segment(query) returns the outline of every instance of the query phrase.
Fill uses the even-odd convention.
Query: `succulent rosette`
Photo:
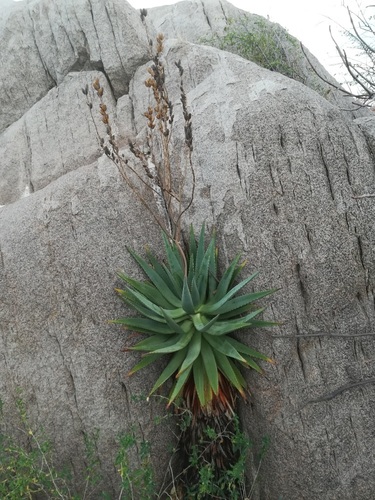
[[[127,317],[112,321],[147,336],[128,349],[145,353],[129,374],[132,374],[166,356],[170,357],[167,364],[151,389],[150,395],[172,377],[173,383],[169,396],[169,405],[186,390],[186,385],[192,386],[202,409],[209,406],[215,398],[220,400],[220,393],[226,385],[232,386],[244,397],[246,382],[240,370],[241,366],[262,372],[257,360],[272,362],[270,358],[236,339],[232,335],[234,331],[275,325],[275,323],[257,319],[264,309],[255,307],[255,302],[276,291],[270,290],[239,294],[242,289],[258,275],[255,273],[236,284],[236,280],[244,266],[238,255],[219,278],[218,259],[215,236],[211,237],[209,244],[205,246],[205,226],[203,225],[197,242],[194,232],[191,227],[187,251],[182,251],[181,247],[163,234],[166,262],[161,262],[149,251],[146,260],[130,249],[131,254],[147,276],[147,281],[142,282],[119,272],[119,276],[125,283],[125,287],[116,291],[127,305],[138,312],[139,317]]]

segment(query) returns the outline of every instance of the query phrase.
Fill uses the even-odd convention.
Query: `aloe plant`
[[[169,379],[173,378],[173,385],[169,395],[169,405],[189,388],[196,405],[205,408],[212,407],[217,399],[222,401],[222,393],[229,384],[245,397],[246,382],[240,370],[241,366],[262,372],[257,360],[272,362],[270,358],[236,339],[230,334],[243,329],[270,326],[276,324],[257,319],[264,309],[255,307],[256,301],[274,292],[274,289],[238,295],[240,291],[257,276],[257,272],[236,284],[236,279],[244,266],[237,255],[219,279],[218,256],[214,235],[205,248],[205,226],[203,225],[197,242],[194,232],[191,227],[188,248],[184,253],[180,246],[163,235],[167,262],[159,262],[149,251],[146,260],[130,249],[131,254],[147,276],[147,282],[140,282],[120,272],[119,277],[125,282],[125,288],[116,290],[126,304],[139,313],[139,317],[122,318],[113,321],[148,336],[128,349],[146,353],[130,372],[132,374],[166,356],[170,356],[169,361],[151,389],[151,395]]]

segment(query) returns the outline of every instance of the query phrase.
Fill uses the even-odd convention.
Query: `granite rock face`
[[[174,107],[175,119],[171,141],[171,159],[177,174],[184,171],[186,158],[177,60],[184,69],[184,85],[193,124],[193,163],[196,175],[195,199],[183,225],[206,223],[209,230],[215,227],[223,265],[240,252],[249,262],[247,271],[262,271],[253,286],[260,289],[275,287],[281,290],[266,301],[266,317],[282,321],[276,329],[252,331],[249,344],[273,357],[278,363],[265,367],[265,376],[247,373],[252,396],[239,407],[243,426],[255,445],[247,470],[250,485],[256,476],[262,437],[270,441],[253,494],[260,500],[371,499],[374,489],[375,444],[374,291],[375,206],[372,198],[362,195],[374,193],[374,163],[370,117],[359,124],[307,86],[227,52],[181,40],[168,40],[164,54],[169,97]],[[107,3],[108,23],[116,28],[103,30],[100,47],[110,47],[115,33],[123,33],[134,19],[133,69],[125,74],[121,63],[103,63],[105,73],[91,65],[64,64],[50,81],[44,68],[38,68],[20,45],[16,63],[26,69],[29,61],[42,84],[31,84],[30,101],[25,100],[22,87],[14,86],[16,113],[9,102],[3,116],[7,127],[0,136],[0,248],[0,394],[5,414],[0,429],[13,433],[16,420],[14,402],[20,389],[33,426],[53,438],[59,465],[73,464],[77,489],[85,487],[80,479],[85,461],[83,437],[98,429],[97,448],[103,482],[98,486],[113,496],[119,493],[120,479],[113,465],[119,435],[136,427],[152,447],[157,480],[160,484],[169,461],[167,442],[173,441],[170,425],[155,426],[155,418],[165,414],[164,403],[143,401],[160,366],[130,378],[126,377],[137,356],[121,351],[133,342],[128,334],[107,321],[129,313],[112,292],[118,284],[115,271],[122,269],[137,277],[141,276],[126,251],[127,245],[142,254],[147,243],[161,256],[159,229],[124,182],[117,168],[102,152],[99,142],[106,132],[90,82],[99,77],[115,136],[126,156],[128,138],[144,148],[147,127],[143,114],[152,101],[144,82],[148,75],[146,32],[139,15],[128,4]],[[54,16],[74,8],[70,1],[28,1],[17,6],[0,25],[2,40],[15,47],[20,35],[6,28],[18,16],[51,19],[51,33],[58,33],[60,24]],[[78,16],[81,26],[93,24],[99,34],[99,4],[81,2]],[[215,18],[214,4],[206,0],[199,8],[197,26],[204,10],[212,26]],[[2,65],[2,82],[11,80],[16,73],[15,60]],[[194,19],[197,2],[183,2],[169,9],[186,9]],[[161,30],[150,10],[147,29],[150,33]],[[58,58],[66,61],[74,51],[68,43]],[[216,18],[232,9],[227,3],[220,2]],[[60,19],[71,19],[70,34],[77,19],[62,13]],[[115,16],[109,4],[127,15]],[[76,30],[76,41],[86,31]]]
[[[236,8],[232,4],[225,0],[207,0],[203,2],[199,0],[182,1],[172,5],[167,5],[148,9],[148,16],[157,32],[162,32],[169,38],[175,38],[195,43],[199,42],[203,38],[212,35],[218,34],[222,35],[229,20],[238,18],[246,14],[243,10]]]
[[[50,89],[60,84],[68,73],[74,71],[100,70],[106,74],[110,80],[116,98],[127,92],[129,81],[136,68],[149,58],[147,37],[139,15],[126,1],[114,0],[53,0],[29,0],[6,9],[6,23],[0,21],[0,66],[3,75],[0,82],[0,91],[3,98],[0,126],[0,132],[24,114],[29,108],[46,95]]]
[[[98,107],[90,109],[82,90],[88,87],[92,87],[93,80],[98,76],[98,72],[75,72],[67,75],[58,87],[52,89],[18,120],[6,129],[0,136],[0,152],[2,159],[0,165],[0,205],[11,203],[26,195],[45,187],[56,179],[70,171],[91,163],[99,156],[101,150],[96,128],[92,119],[93,115],[99,116]],[[100,80],[108,98],[106,99],[109,112],[114,114],[116,107],[116,102],[110,90],[107,79],[100,72]],[[104,134],[104,125],[100,123],[99,128]]]

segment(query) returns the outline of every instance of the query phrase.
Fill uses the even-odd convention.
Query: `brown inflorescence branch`
[[[180,246],[182,241],[181,234],[181,223],[183,214],[189,209],[194,199],[195,185],[195,173],[191,157],[193,149],[192,118],[188,108],[186,95],[183,84],[183,69],[180,61],[176,62],[180,77],[180,97],[184,122],[184,133],[187,152],[187,167],[182,171],[176,172],[176,166],[172,169],[172,162],[170,144],[174,121],[173,104],[169,97],[166,84],[165,65],[162,59],[162,55],[164,48],[164,34],[158,34],[156,39],[155,52],[153,56],[151,66],[147,68],[148,76],[145,82],[145,86],[150,89],[154,101],[143,114],[146,119],[147,133],[146,143],[144,148],[139,147],[134,141],[129,140],[129,150],[142,167],[141,171],[131,164],[120,151],[113,131],[107,106],[103,100],[104,88],[100,83],[99,78],[94,79],[93,88],[99,100],[99,112],[106,131],[106,138],[101,138],[95,123],[100,145],[107,157],[115,163],[123,179],[166,234]],[[152,193],[158,209],[158,214],[145,198],[144,193],[137,185],[137,179]],[[191,189],[188,196],[184,193],[187,174],[189,170],[191,179]],[[92,103],[89,97],[87,84],[82,90],[87,99],[87,103],[92,112]],[[144,23],[147,11],[141,10],[141,19]],[[154,45],[150,42],[150,48]]]

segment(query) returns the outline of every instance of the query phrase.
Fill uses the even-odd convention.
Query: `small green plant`
[[[245,474],[246,468],[246,464],[252,444],[240,429],[239,420],[236,415],[232,421],[232,425],[219,432],[208,426],[203,429],[203,434],[197,444],[193,445],[189,459],[189,465],[192,470],[197,476],[197,480],[188,486],[186,490],[190,498],[203,499],[203,498],[228,499],[238,500],[247,498],[246,491],[246,479]],[[229,468],[222,468],[222,473],[218,476],[214,465],[206,460],[207,453],[206,452],[209,447],[220,447],[224,440],[229,440],[236,457]]]
[[[209,498],[243,500],[252,496],[247,494],[245,477],[246,463],[252,444],[240,429],[239,419],[236,415],[230,424],[223,429],[212,421],[201,427],[200,437],[189,449],[185,469],[176,476],[171,475],[172,462],[178,454],[178,447],[173,446],[171,461],[163,484],[157,492],[151,460],[151,445],[133,428],[119,436],[117,443],[118,449],[114,465],[118,472],[120,481],[118,499],[127,500],[157,500],[167,498],[181,499],[185,497],[198,499]],[[71,475],[66,471],[57,470],[53,465],[54,450],[50,442],[30,427],[26,413],[24,402],[19,398],[17,405],[29,442],[24,445],[15,444],[15,440],[0,432],[0,498],[6,500],[20,500],[33,499],[40,494],[44,498],[66,500],[83,500],[96,499],[109,500],[114,497],[99,489],[101,477],[98,471],[100,465],[97,451],[98,430],[85,434],[84,439],[86,451],[85,476],[85,489],[79,494],[73,492]],[[209,451],[212,446],[219,448],[225,440],[230,442],[237,459],[218,476]],[[185,437],[189,435],[193,417],[189,411],[185,410],[179,414],[178,425],[181,435],[177,440],[181,446]],[[263,440],[261,451],[258,457],[258,466],[255,481],[269,444],[268,440]],[[188,483],[183,494],[178,484],[182,477],[185,484],[187,477],[194,477],[198,480]],[[175,418],[169,411],[161,420]]]
[[[69,498],[63,475],[58,472],[52,465],[52,450],[51,443],[38,433],[33,430],[29,424],[24,401],[20,397],[16,402],[21,425],[21,429],[27,440],[27,446],[21,446],[16,444],[12,438],[0,432],[0,498],[12,500],[29,499],[33,498],[37,494],[43,494],[52,499],[59,498]]]
[[[20,397],[16,403],[20,422],[20,426],[17,430],[22,432],[27,439],[26,444],[19,444],[7,434],[0,432],[0,500],[21,500],[32,499],[39,495],[43,498],[68,500],[111,499],[107,492],[101,491],[99,487],[102,481],[100,470],[100,460],[97,452],[98,430],[84,434],[85,456],[84,477],[85,483],[80,494],[73,492],[72,483],[72,474],[68,470],[61,471],[54,468],[54,450],[50,441],[40,432],[36,432],[30,425],[23,399]],[[133,430],[118,438],[118,450],[115,462],[121,482],[119,499],[132,499],[147,500],[156,497],[150,455],[150,443],[138,438]],[[130,463],[138,458],[139,466],[135,467]],[[2,404],[0,399],[0,409]]]
[[[85,451],[84,478],[84,485],[80,494],[74,492],[72,476],[72,472],[69,468],[57,469],[54,465],[56,453],[50,440],[40,430],[36,431],[30,424],[21,390],[19,388],[16,406],[19,419],[11,424],[16,424],[17,440],[8,433],[0,432],[0,499],[19,500],[36,498],[39,494],[43,498],[54,499],[73,500],[106,499],[110,498],[107,493],[99,490],[102,479],[100,472],[100,462],[97,450],[97,442],[99,438],[99,431],[85,432],[83,438]],[[0,399],[0,421],[4,419],[2,410],[3,404]],[[24,438],[24,443],[20,444],[19,440],[20,436]]]
[[[97,444],[99,437],[99,430],[97,429],[90,433],[86,432],[84,433],[85,457],[85,487],[83,495],[83,498],[90,498],[94,495],[97,495],[97,487],[101,484],[102,478],[100,471],[100,461],[99,456],[97,450]]]
[[[119,498],[127,499],[148,500],[155,497],[155,486],[150,456],[150,442],[143,440],[139,441],[133,429],[131,432],[121,435],[119,439],[119,450],[116,459],[115,464],[121,479],[121,490]],[[132,465],[131,456],[138,452],[139,458],[139,464],[137,468]]]

